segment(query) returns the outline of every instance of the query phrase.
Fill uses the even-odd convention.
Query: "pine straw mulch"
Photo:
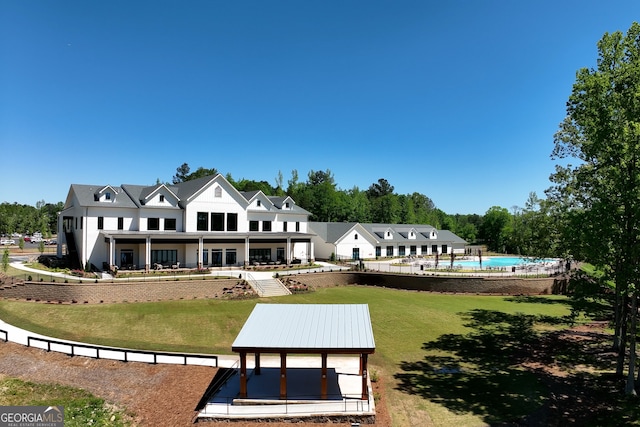
[[[55,383],[84,389],[112,404],[132,414],[132,426],[165,426],[169,427],[192,426],[195,415],[195,408],[216,372],[216,368],[200,366],[160,365],[89,358],[80,356],[71,357],[62,353],[48,352],[39,349],[25,347],[17,344],[0,342],[0,376],[10,377],[37,383]],[[386,427],[391,425],[383,397],[377,404],[376,427]],[[253,422],[233,422],[232,426],[243,427],[255,427],[266,425]],[[382,381],[378,381],[374,386],[374,392],[382,397]],[[269,427],[279,427],[290,426],[290,423],[269,423]],[[211,422],[197,425],[216,425]],[[350,425],[349,423],[332,425]]]

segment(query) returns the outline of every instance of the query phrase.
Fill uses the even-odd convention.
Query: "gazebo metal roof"
[[[362,399],[369,399],[367,364],[368,355],[374,353],[375,345],[368,306],[364,304],[257,304],[233,344],[232,351],[240,353],[240,398],[248,398],[247,381],[247,353],[255,353],[255,374],[260,376],[260,353],[280,353],[280,399],[287,399],[287,354],[296,353],[319,354],[322,360],[320,389],[322,398],[327,399],[327,354],[358,354],[360,358],[360,374],[362,378]]]
[[[257,304],[231,347],[234,352],[279,352],[318,353],[322,352],[347,354],[372,353],[376,350],[368,306],[364,304]]]

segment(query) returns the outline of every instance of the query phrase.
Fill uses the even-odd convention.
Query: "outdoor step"
[[[289,295],[290,291],[284,286],[280,280],[274,278],[274,279],[257,280],[258,284],[258,288],[262,290],[262,297],[280,296],[285,295]]]

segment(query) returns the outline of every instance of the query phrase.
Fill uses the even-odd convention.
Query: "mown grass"
[[[510,341],[515,342],[545,330],[565,327],[570,313],[569,300],[563,297],[515,298],[494,296],[446,295],[401,291],[370,287],[347,286],[320,289],[316,292],[262,300],[227,301],[203,300],[97,305],[54,305],[0,300],[0,319],[32,331],[60,338],[113,346],[157,350],[228,354],[232,343],[256,303],[365,303],[369,305],[376,344],[376,352],[371,359],[372,367],[386,383],[386,397],[395,425],[474,425],[517,419],[535,410],[541,404],[544,388],[533,375],[512,367],[506,359],[498,357]],[[494,343],[496,355],[486,348],[475,355],[475,347],[486,344],[492,334],[501,338]],[[455,367],[452,374],[432,375],[437,369]],[[495,394],[486,394],[478,397],[476,387],[486,387]],[[464,382],[458,382],[455,377],[458,371],[465,371]],[[512,323],[520,326],[514,330]],[[511,396],[506,400],[500,396]]]
[[[38,384],[10,378],[0,378],[0,406],[64,406],[64,425],[68,427],[103,426],[110,426],[115,427],[129,425],[129,416],[123,411],[108,404],[103,400],[81,389],[53,384]]]

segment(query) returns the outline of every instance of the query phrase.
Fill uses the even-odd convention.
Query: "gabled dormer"
[[[114,187],[108,185],[98,190],[94,193],[94,201],[108,203],[112,203],[116,201],[116,196],[118,193]]]
[[[269,211],[275,206],[272,202],[263,192],[258,190],[259,191],[244,193],[242,194],[247,198],[248,202],[248,210]]]
[[[290,211],[294,209],[295,205],[294,200],[289,196],[282,197],[276,196],[270,196],[269,199],[275,207],[283,211]]]
[[[375,228],[372,230],[375,235],[379,238],[385,240],[392,240],[396,237],[395,234],[394,230],[393,230],[389,227],[386,227],[382,228]]]
[[[411,227],[412,228],[407,228],[399,229],[398,232],[403,238],[410,240],[415,240],[417,237],[419,233],[418,232],[415,228]]]
[[[164,184],[157,184],[157,185],[145,188],[140,195],[140,204],[144,206],[173,207],[177,206],[179,200],[177,195],[168,187]]]

